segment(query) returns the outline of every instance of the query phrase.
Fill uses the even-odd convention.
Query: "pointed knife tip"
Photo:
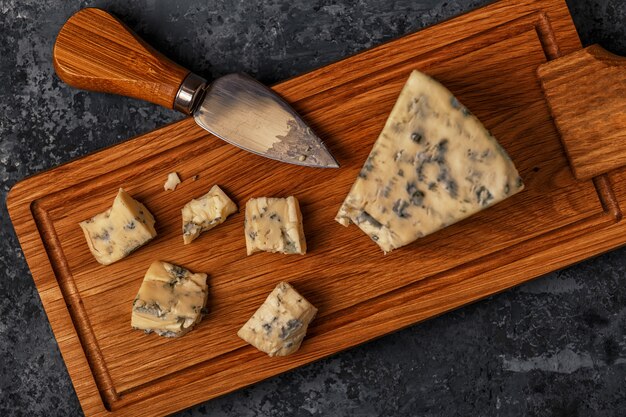
[[[340,168],[340,166],[336,159],[329,153],[327,152],[322,160],[318,160],[316,164],[311,166],[314,166],[324,168]]]

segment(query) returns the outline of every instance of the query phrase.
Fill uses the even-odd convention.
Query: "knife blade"
[[[104,10],[95,8],[86,8],[77,12],[68,19],[59,32],[53,50],[53,62],[57,75],[69,85],[85,90],[117,94],[149,101],[191,115],[199,126],[225,141],[253,153],[283,162],[311,167],[334,168],[340,167],[322,141],[290,105],[272,90],[246,74],[240,73],[226,75],[209,82],[170,60],[150,46],[119,20]]]
[[[246,74],[230,74],[217,79],[209,85],[203,100],[193,114],[198,125],[229,143],[257,154],[281,161],[299,165],[318,167],[338,167],[337,163],[323,143],[292,108],[282,99],[262,84]]]

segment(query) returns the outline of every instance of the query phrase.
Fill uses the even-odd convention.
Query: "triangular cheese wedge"
[[[412,71],[382,131],[335,219],[343,225],[356,224],[386,252],[403,246],[485,209],[522,190],[523,183],[510,157],[486,128],[442,85],[430,77],[418,71]]]

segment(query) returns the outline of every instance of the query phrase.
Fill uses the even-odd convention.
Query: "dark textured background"
[[[390,416],[626,416],[626,249],[621,249],[424,323],[183,412],[186,416],[307,416],[311,415]],[[210,77],[245,70],[269,85],[490,2],[485,0],[460,1],[288,0],[262,1],[108,1],[0,0],[0,198],[3,203],[10,186],[24,177],[181,118],[177,113],[129,99],[76,91],[58,81],[51,66],[51,48],[59,27],[75,10],[92,4],[114,12],[161,51],[198,73]],[[3,204],[0,211],[0,415],[62,416],[81,415],[81,410]],[[567,0],[584,44],[599,43],[608,49],[626,56],[626,2],[622,0]]]

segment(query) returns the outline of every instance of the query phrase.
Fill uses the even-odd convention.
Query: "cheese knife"
[[[338,164],[320,139],[288,103],[270,89],[249,76],[241,73],[226,75],[209,82],[170,60],[150,46],[119,20],[104,10],[96,8],[85,8],[72,15],[59,32],[53,50],[53,60],[55,71],[62,80],[71,86],[85,90],[117,94],[148,101],[193,116],[197,124],[214,135],[233,145],[262,156],[288,163],[312,167],[337,168]]]

